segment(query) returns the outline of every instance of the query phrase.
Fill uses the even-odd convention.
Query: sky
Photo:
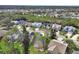
[[[77,0],[0,0],[0,5],[51,5],[49,6],[54,5],[60,5],[60,6],[64,5],[68,5],[73,6],[71,5],[78,6],[79,6],[79,1]]]

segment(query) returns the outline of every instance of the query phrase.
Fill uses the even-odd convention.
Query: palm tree
[[[55,30],[51,29],[51,39],[55,39],[56,33],[55,35]]]
[[[24,53],[27,54],[29,53],[29,49],[28,51],[29,47],[29,42],[30,42],[29,38],[27,30],[26,32],[26,28],[23,24],[23,31],[24,37],[23,41],[24,49]]]

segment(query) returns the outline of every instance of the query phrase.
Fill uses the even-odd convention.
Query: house
[[[61,29],[61,25],[60,24],[56,24],[56,23],[52,25],[52,29],[56,31],[62,30]]]
[[[11,21],[11,23],[18,24],[20,24],[25,25],[26,23],[26,21],[22,20],[17,20],[15,21]]]
[[[51,28],[51,24],[47,22],[43,22],[45,23],[42,23],[42,26],[48,29]]]
[[[48,46],[48,53],[55,54],[64,54],[66,51],[68,44],[66,43],[61,42],[57,40],[51,40]]]
[[[66,26],[62,29],[66,32],[74,33],[76,29],[75,27],[71,26]]]
[[[39,28],[42,26],[42,23],[39,22],[35,22],[31,24],[33,25],[31,26]]]
[[[77,34],[73,35],[70,39],[71,40],[75,43],[75,45],[79,46],[79,40],[78,42],[79,38],[79,34]]]

